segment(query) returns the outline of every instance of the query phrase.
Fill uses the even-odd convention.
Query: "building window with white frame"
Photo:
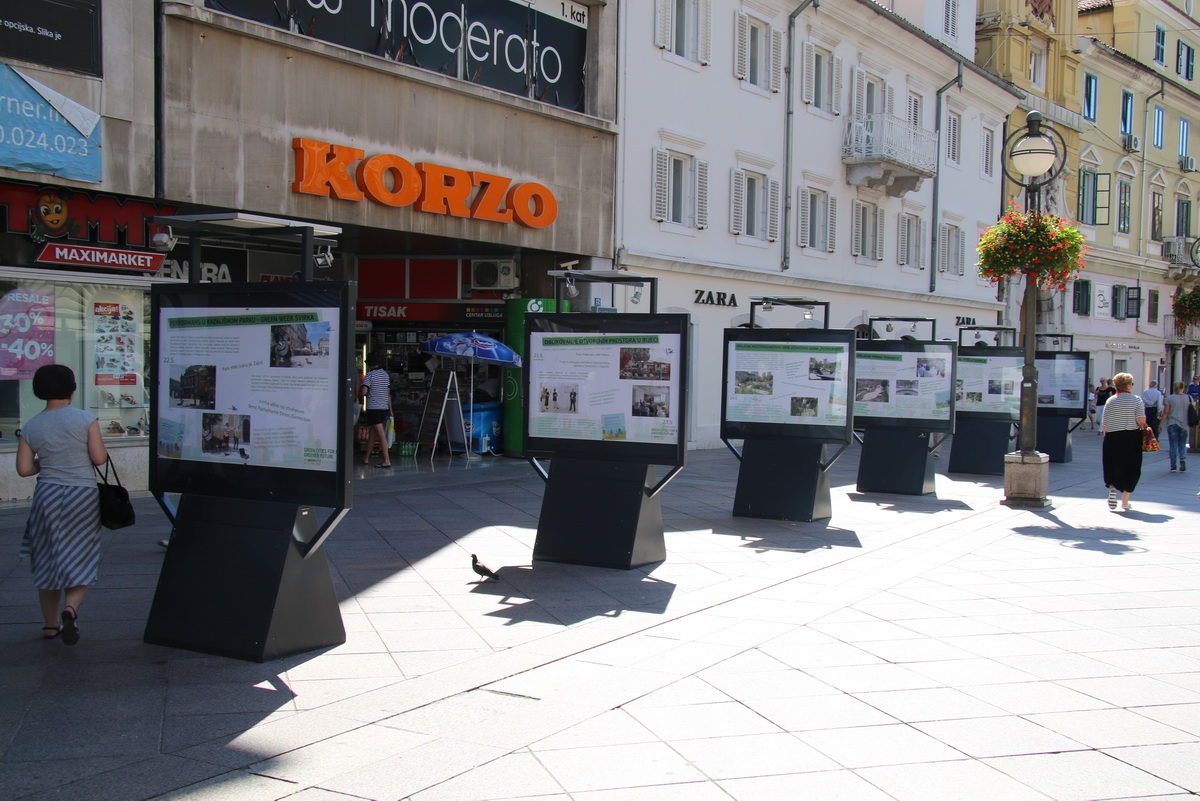
[[[1194,75],[1194,63],[1195,51],[1193,47],[1187,44],[1182,40],[1178,40],[1177,45],[1176,74],[1189,81],[1193,79]]]
[[[1175,235],[1179,237],[1191,237],[1192,202],[1190,198],[1180,197],[1176,197],[1176,206]]]
[[[986,178],[993,178],[995,174],[995,149],[996,135],[993,129],[986,127],[982,129],[980,141],[980,166],[981,174]]]
[[[1154,55],[1153,58],[1155,63],[1161,65],[1165,65],[1166,30],[1161,26],[1155,25]]]
[[[1151,193],[1150,210],[1150,239],[1159,242],[1163,241],[1163,193],[1155,191]]]
[[[1162,149],[1164,145],[1165,117],[1165,110],[1160,106],[1155,106],[1153,113],[1153,128],[1152,139],[1154,147],[1158,149]]]
[[[961,160],[961,138],[962,118],[961,114],[948,110],[946,120],[946,127],[945,131],[946,143],[945,157],[950,163],[959,164]]]
[[[1120,180],[1118,183],[1118,216],[1117,229],[1119,233],[1129,234],[1131,230],[1131,211],[1132,183],[1127,180]]]
[[[1041,89],[1045,88],[1047,54],[1046,46],[1039,42],[1031,42],[1029,52],[1028,78],[1029,82],[1034,88]]]
[[[939,235],[939,259],[938,270],[949,275],[961,276],[965,274],[966,253],[965,252],[966,242],[963,230],[957,225],[950,223],[943,223]]]
[[[802,102],[834,114],[840,113],[842,59],[835,57],[831,51],[810,42],[805,42],[802,47],[804,63],[804,79],[802,87]]]
[[[1093,226],[1109,224],[1111,182],[1111,173],[1100,173],[1088,168],[1081,168],[1079,173],[1077,214],[1080,224]]]
[[[1179,122],[1179,149],[1178,156],[1183,157],[1188,155],[1189,147],[1190,121],[1185,118],[1181,118]]]
[[[742,12],[737,11],[736,22],[735,77],[762,89],[777,92],[782,88],[783,42],[782,32],[775,30],[765,22]]]
[[[656,221],[700,229],[708,227],[708,163],[690,155],[657,147],[654,152],[654,162],[652,215]]]
[[[684,59],[707,65],[711,60],[711,0],[655,0],[656,9],[655,45]]]
[[[1097,76],[1085,72],[1084,76],[1083,95],[1082,114],[1085,119],[1095,122],[1097,118],[1098,90],[1098,80]]]
[[[884,213],[875,203],[854,200],[852,210],[852,238],[851,249],[852,255],[865,257],[879,261],[883,260],[884,240]]]
[[[801,247],[810,248],[816,251],[834,252],[836,241],[836,215],[837,199],[824,190],[812,187],[801,187],[798,215],[798,243]]]
[[[1120,133],[1126,135],[1133,133],[1134,111],[1134,97],[1132,92],[1126,91],[1122,91],[1122,97],[1120,127]]]
[[[901,212],[898,219],[897,238],[897,262],[902,266],[908,266],[918,268],[924,268],[925,264],[924,232],[925,228],[923,220],[916,214],[907,212]]]
[[[733,171],[731,201],[730,229],[733,234],[769,241],[776,241],[778,237],[780,197],[780,183],[760,173],[738,168]]]

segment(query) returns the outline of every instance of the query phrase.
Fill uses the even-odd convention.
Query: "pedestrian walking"
[[[1103,432],[1104,412],[1104,407],[1106,403],[1117,391],[1114,387],[1110,385],[1110,379],[1106,378],[1100,378],[1100,384],[1095,391],[1096,398],[1097,418],[1101,426],[1101,433]]]
[[[1170,471],[1186,471],[1186,458],[1189,428],[1188,423],[1188,410],[1191,406],[1191,399],[1186,393],[1186,386],[1181,380],[1173,384],[1173,392],[1164,399],[1163,412],[1163,420],[1167,430]]]
[[[1131,494],[1136,488],[1141,475],[1143,430],[1147,428],[1144,405],[1140,397],[1132,393],[1133,377],[1128,373],[1118,373],[1111,381],[1116,394],[1109,397],[1105,404],[1101,427],[1103,480],[1108,490],[1108,508],[1116,511],[1119,492],[1122,510],[1127,512],[1132,510],[1129,499]]]
[[[64,645],[74,645],[79,641],[78,612],[89,586],[98,578],[101,539],[97,481],[93,466],[106,463],[108,457],[96,416],[70,404],[77,387],[73,372],[64,365],[52,364],[39,367],[32,380],[34,396],[46,402],[45,408],[22,427],[16,457],[16,471],[21,477],[38,476],[21,547],[22,556],[28,555],[43,617],[42,637],[49,640],[61,636]]]
[[[391,468],[390,451],[387,441],[386,424],[393,415],[390,388],[390,374],[382,368],[382,358],[373,352],[366,357],[367,372],[360,387],[360,398],[366,399],[366,407],[362,414],[369,428],[363,458],[363,465],[369,464],[374,443],[378,441],[381,453],[381,460],[374,465],[380,468]]]
[[[1146,411],[1147,422],[1157,439],[1160,429],[1160,413],[1164,396],[1157,386],[1157,382],[1151,380],[1147,389],[1141,395]]]

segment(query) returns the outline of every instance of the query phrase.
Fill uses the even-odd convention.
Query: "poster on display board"
[[[30,380],[38,368],[55,362],[54,342],[55,330],[55,297],[52,289],[29,289],[18,286],[5,292],[0,299],[0,380]]]
[[[532,456],[559,456],[682,465],[685,457],[688,320],[687,314],[530,314],[526,316],[525,361],[525,454]]]
[[[849,442],[852,438],[853,414],[850,397],[854,381],[854,361],[855,331],[849,330],[786,329],[725,329],[721,436],[726,439],[752,437],[790,437]]]
[[[350,285],[335,282],[289,286],[281,284],[220,284],[153,287],[154,353],[151,490],[158,492],[183,492],[338,507],[348,505],[347,463],[351,421],[349,398],[352,333],[348,329]]]
[[[1022,375],[1024,361],[1023,350],[1019,348],[971,347],[959,349],[955,385],[955,414],[966,415],[982,419],[1012,420],[1019,416]]]
[[[856,426],[909,427],[942,432],[953,432],[956,346],[951,342],[893,341],[860,341],[855,356],[853,399],[853,412]]]
[[[1036,353],[1035,362],[1038,373],[1037,408],[1039,415],[1079,418],[1087,418],[1090,389],[1089,362],[1090,354],[1086,352],[1065,352],[1041,351]]]

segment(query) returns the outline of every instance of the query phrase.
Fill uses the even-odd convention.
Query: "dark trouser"
[[[1148,427],[1152,429],[1156,438],[1159,436],[1159,412],[1158,407],[1152,407],[1148,406],[1145,408]]]

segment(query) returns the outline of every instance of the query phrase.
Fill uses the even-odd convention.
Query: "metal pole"
[[[1038,374],[1036,366],[1036,322],[1038,298],[1037,280],[1027,274],[1022,306],[1024,315],[1022,322],[1024,357],[1020,403],[1020,422],[1019,449],[1023,455],[1037,454],[1037,396]],[[1026,186],[1027,204],[1033,213],[1035,225],[1040,217],[1039,199],[1039,186],[1035,180]]]

